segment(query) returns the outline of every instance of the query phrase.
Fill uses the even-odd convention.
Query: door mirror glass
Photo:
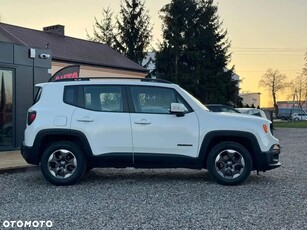
[[[184,114],[185,110],[185,106],[183,104],[179,103],[171,103],[171,113],[182,114]]]

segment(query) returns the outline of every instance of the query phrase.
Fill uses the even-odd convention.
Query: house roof
[[[52,59],[54,60],[71,62],[81,64],[93,65],[118,69],[129,70],[139,72],[146,72],[146,69],[108,46],[104,44],[80,39],[52,33],[17,26],[3,23],[0,23],[0,32],[12,42],[21,45],[23,45],[35,48],[49,48],[52,53]]]

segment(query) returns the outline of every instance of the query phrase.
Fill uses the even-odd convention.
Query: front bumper
[[[273,169],[281,166],[280,162],[279,161],[280,147],[278,144],[274,144],[270,149],[270,150],[266,152],[262,152],[258,155],[257,160],[257,165],[256,170],[261,171],[265,171]]]
[[[39,151],[38,151],[33,147],[31,147],[24,145],[24,142],[21,147],[21,154],[22,156],[28,164],[39,165],[40,160],[40,156]]]

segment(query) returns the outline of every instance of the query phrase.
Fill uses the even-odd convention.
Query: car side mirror
[[[171,107],[170,112],[177,115],[178,117],[180,116],[184,116],[185,112],[185,106],[183,104],[179,103],[171,103]]]

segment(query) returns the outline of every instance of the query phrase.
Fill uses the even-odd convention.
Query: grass
[[[275,121],[273,124],[274,128],[307,128],[307,121],[292,121],[294,122],[290,121]]]

